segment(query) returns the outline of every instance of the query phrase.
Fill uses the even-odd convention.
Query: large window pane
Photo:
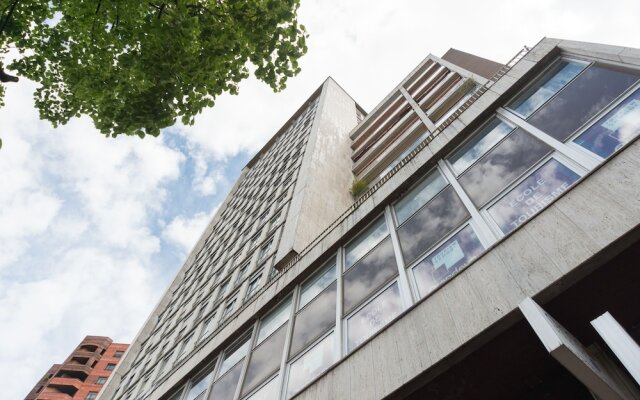
[[[250,358],[249,363],[245,377],[242,392],[242,396],[246,395],[264,380],[275,372],[279,368],[284,347],[287,325],[281,327],[272,335],[257,347],[253,351]]]
[[[604,158],[606,158],[640,134],[640,89],[638,89],[606,115],[577,138],[576,137],[575,142]]]
[[[453,168],[457,174],[461,174],[470,166],[514,129],[497,118],[493,118],[490,122],[485,125],[470,141],[452,155],[449,160]]]
[[[553,99],[546,104],[529,119],[530,123],[548,134],[561,141],[566,140],[572,133],[609,104],[625,90],[638,80],[638,73],[628,71],[615,67],[595,64],[589,68],[572,82]]]
[[[285,322],[288,320],[290,312],[291,298],[286,300],[267,316],[262,320],[259,332],[258,334],[257,343],[261,342],[263,340],[281,326]]]
[[[446,181],[437,170],[430,174],[427,178],[420,183],[408,193],[394,206],[398,223],[401,224],[406,220],[444,188],[447,184]]]
[[[315,276],[310,279],[302,285],[300,299],[299,309],[300,309],[332,283],[336,280],[336,267],[335,263],[333,263],[322,270]]]
[[[347,314],[354,308],[374,292],[398,274],[392,243],[390,238],[386,238],[381,244],[368,254],[344,275],[343,286],[344,291],[343,302],[344,313]]]
[[[396,282],[347,320],[348,342],[348,351],[350,351],[362,343],[382,328],[402,311],[401,300],[399,290],[398,283]]]
[[[362,233],[346,247],[345,252],[346,252],[345,259],[345,269],[347,269],[363,256],[372,248],[384,238],[388,233],[384,217],[381,217]]]
[[[485,155],[459,178],[460,183],[474,203],[480,208],[511,183],[519,177],[542,158],[551,152],[551,148],[527,133],[521,129],[516,129],[513,133]]]
[[[290,355],[294,356],[306,347],[334,325],[336,320],[336,307],[337,285],[335,281],[331,286],[299,312],[295,318],[291,346]]]
[[[414,267],[414,275],[420,296],[424,297],[430,293],[437,287],[467,265],[477,257],[484,249],[471,227],[468,225],[457,233],[431,253],[431,254]]]
[[[546,207],[569,188],[580,176],[556,160],[552,158],[487,210],[505,234],[512,231]]]
[[[207,374],[197,379],[192,385],[190,389],[185,398],[185,400],[194,400],[205,393],[211,381],[213,374],[213,370]]]
[[[398,234],[402,251],[406,264],[409,265],[415,261],[419,256],[427,251],[434,245],[450,232],[459,226],[469,216],[468,212],[452,187],[450,186],[445,189],[422,209],[398,229]]]
[[[335,345],[334,337],[335,333],[331,333],[296,361],[292,363],[290,367],[289,378],[287,388],[287,398],[291,397],[312,380],[318,376],[335,362]]]
[[[218,376],[222,375],[234,365],[247,354],[250,346],[249,337],[246,337],[235,345],[226,351],[226,357],[222,364],[218,373]]]
[[[542,79],[540,79],[539,83],[534,85],[515,100],[508,106],[512,109],[517,112],[525,118],[529,116],[585,68],[586,64],[562,60],[549,70]]]
[[[279,391],[279,380],[277,375],[268,383],[246,399],[247,400],[277,400]]]
[[[243,362],[239,362],[234,366],[223,376],[216,381],[213,386],[210,394],[208,398],[210,400],[233,400],[238,383],[242,370]]]

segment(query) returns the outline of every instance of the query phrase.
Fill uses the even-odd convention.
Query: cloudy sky
[[[414,1],[374,2],[362,0],[302,0],[300,19],[310,33],[308,54],[301,60],[302,73],[291,80],[285,92],[273,94],[267,86],[250,79],[241,85],[240,95],[220,97],[215,107],[201,114],[194,126],[169,128],[158,138],[102,138],[85,118],[56,129],[37,118],[31,97],[35,85],[27,81],[7,86],[7,106],[0,110],[0,135],[5,143],[0,153],[0,374],[3,378],[3,399],[22,399],[53,362],[61,362],[86,334],[105,335],[123,343],[132,340],[246,162],[329,74],[368,111],[430,52],[440,56],[451,46],[501,62],[506,62],[525,45],[532,46],[545,36],[640,47],[640,1],[616,0],[454,1]]]

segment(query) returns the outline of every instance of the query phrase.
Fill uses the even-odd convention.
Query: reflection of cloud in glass
[[[345,273],[343,283],[344,287],[343,306],[345,313],[348,313],[363,300],[380,287],[398,274],[391,238],[387,238],[378,247],[368,254],[351,269]]]
[[[278,382],[279,384],[278,375],[270,381],[251,396],[246,399],[249,400],[272,400],[276,399],[279,391],[279,387]]]
[[[447,280],[465,267],[479,255],[484,249],[473,230],[470,226],[467,226],[440,246],[417,265],[413,268],[420,296],[424,297],[430,293],[443,282]],[[451,245],[459,246],[464,256],[451,265],[433,265],[432,261],[439,253]]]
[[[640,89],[638,89],[595,124],[587,130],[574,141],[580,145],[604,158],[608,157],[625,144],[632,140],[640,134]]]
[[[230,368],[238,361],[246,355],[248,351],[250,344],[247,337],[247,340],[242,343],[236,350],[229,354],[222,364],[218,373],[218,377],[219,376],[226,372]]]
[[[638,73],[613,67],[596,64],[590,67],[574,80],[555,97],[538,110],[529,120],[531,124],[558,140],[564,141],[577,129],[608,105],[626,89],[638,80]]]
[[[432,198],[448,184],[437,170],[435,171],[408,193],[395,205],[396,214],[399,224],[401,224]]]
[[[210,382],[213,375],[213,370],[210,373],[203,377],[192,386],[184,400],[193,400],[205,391],[209,385]]]
[[[402,308],[398,285],[396,282],[350,318],[347,322],[348,340],[348,350],[350,351],[378,331],[401,312]]]
[[[317,277],[313,278],[305,283],[302,288],[300,299],[299,309],[303,307],[312,299],[333,282],[336,280],[336,265],[332,264],[331,266],[321,271]]]
[[[291,304],[291,296],[289,299],[285,301],[267,316],[262,320],[257,340],[258,343],[268,336],[284,323],[284,322],[288,320],[289,315],[289,311]]]
[[[551,152],[551,148],[519,128],[486,155],[459,178],[459,182],[476,205],[480,208],[488,201],[546,155]]]
[[[377,221],[346,247],[345,264],[345,268],[349,268],[351,266],[359,259],[384,238],[387,234],[387,230],[384,218],[381,218]]]
[[[585,68],[585,65],[572,62],[562,61],[548,73],[546,75],[546,80],[542,79],[541,85],[532,88],[511,104],[511,108],[526,118],[541,105],[550,98],[579,73]]]
[[[290,368],[290,372],[287,390],[287,398],[291,397],[305,385],[324,371],[333,363],[335,357],[334,346],[334,333],[331,333],[305,354],[293,363]]]
[[[449,159],[455,171],[459,174],[463,172],[486,152],[503,138],[513,129],[496,118],[494,118],[478,132],[473,139],[454,154]]]
[[[247,394],[266,378],[278,369],[280,365],[280,356],[283,352],[287,326],[285,325],[277,331],[253,350],[249,360],[249,365],[246,372],[242,389],[242,395]]]
[[[303,349],[319,336],[335,324],[336,314],[336,304],[337,286],[335,281],[329,288],[300,311],[295,318],[293,334],[291,345],[290,355],[293,356]]]
[[[243,363],[239,362],[234,367],[230,369],[228,373],[215,382],[212,388],[209,398],[214,399],[229,399],[233,398],[242,370]]]
[[[450,186],[445,189],[429,203],[398,229],[398,234],[404,258],[407,265],[411,264],[415,260],[443,237],[462,223],[468,217],[468,212],[453,189]]]
[[[574,183],[580,176],[556,160],[552,158],[530,176],[523,181],[489,209],[489,213],[494,219],[504,233],[509,233],[531,218],[551,203]]]

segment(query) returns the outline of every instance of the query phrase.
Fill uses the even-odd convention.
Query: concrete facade
[[[280,240],[296,252],[263,287],[216,330],[214,335],[167,375],[158,375],[145,390],[131,376],[151,373],[136,368],[162,359],[148,343],[168,336],[161,331],[144,328],[134,345],[140,346],[118,373],[123,377],[106,388],[100,399],[219,399],[217,391],[230,375],[223,367],[238,348],[231,345],[246,333],[249,338],[235,365],[239,374],[228,398],[347,399],[418,398],[442,387],[441,383],[479,358],[516,328],[527,331],[517,305],[530,296],[543,305],[560,301],[597,274],[607,277],[608,262],[638,247],[640,215],[640,144],[635,140],[640,130],[640,118],[632,119],[629,139],[610,156],[599,157],[579,147],[574,140],[598,123],[611,125],[617,112],[633,113],[633,97],[640,87],[637,79],[583,124],[568,140],[557,140],[513,111],[515,101],[536,82],[540,82],[561,57],[586,71],[604,66],[640,76],[640,50],[546,38],[528,51],[522,52],[479,87],[442,124],[429,126],[427,137],[330,223],[314,220],[314,207],[325,217],[338,215],[339,206],[323,208],[312,179],[337,185],[332,194],[339,202],[348,200],[339,193],[348,178],[325,175],[322,168],[298,175],[306,181],[294,190],[302,195],[292,201],[287,216],[295,226],[284,229]],[[521,132],[550,150],[528,169],[499,190],[492,201],[480,202],[453,166],[454,156],[494,119],[513,127],[507,139]],[[399,207],[412,198],[425,179],[438,175],[447,183],[434,197],[454,192],[466,217],[415,256],[408,256],[409,238],[430,234],[428,223],[441,215],[430,216],[412,236],[406,235],[407,227],[435,203],[430,200],[401,221]],[[507,231],[495,221],[495,208],[547,165],[562,165],[573,180],[515,228]],[[293,354],[292,343],[300,327],[295,325],[321,295],[303,304],[302,297],[332,263],[337,272],[319,292],[325,294],[336,284],[335,320],[319,331],[300,353]],[[463,231],[473,231],[480,251],[454,273],[424,294],[417,274],[426,262],[460,263],[454,246]],[[282,359],[278,369],[265,371],[260,384],[243,393],[264,342],[269,344],[276,334],[260,340],[260,333],[278,313],[277,304],[288,304],[289,310],[281,320],[284,344],[271,354]],[[332,123],[330,118],[316,126],[316,142],[311,141],[302,163],[326,165],[326,146],[348,143],[337,138],[349,122]],[[569,374],[553,384],[538,380],[533,385],[553,398],[585,389]],[[349,136],[355,141],[363,129],[395,102],[393,91]],[[640,319],[637,309],[618,309],[610,294],[601,294],[599,307],[614,307],[633,327]],[[345,122],[353,117],[341,113],[350,103],[346,98],[318,108]],[[373,240],[370,231],[383,220],[386,232],[350,262],[361,243]],[[358,321],[369,318],[370,329],[353,341]],[[633,302],[633,294],[619,281],[611,280],[621,288],[622,304]],[[580,318],[592,318],[591,311],[580,310],[580,300],[564,304],[575,308]],[[353,271],[366,271],[363,266],[388,274],[376,273],[353,280]],[[357,291],[368,292],[351,307],[346,302]],[[311,356],[321,345],[331,349],[320,358]],[[425,68],[424,63],[402,81],[408,82]],[[341,167],[347,153],[332,151]],[[324,86],[322,98],[329,98],[334,83]],[[476,398],[498,398],[488,392],[475,394]],[[485,153],[492,152],[508,140],[502,139]],[[195,390],[206,374],[203,392]],[[176,283],[170,291],[178,292],[184,284]],[[536,375],[523,366],[519,373]],[[177,350],[179,341],[175,341],[167,346]],[[302,372],[309,374],[300,382],[297,377]],[[542,186],[545,179],[537,178],[535,185]],[[374,262],[386,254],[384,263]],[[569,320],[579,325],[587,321]],[[452,387],[450,398],[457,398]],[[581,337],[594,341],[588,334]]]

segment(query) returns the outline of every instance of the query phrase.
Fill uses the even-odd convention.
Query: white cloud
[[[200,213],[195,214],[192,218],[187,218],[181,215],[174,218],[165,228],[163,234],[168,240],[180,245],[185,251],[190,251],[204,231],[212,216],[215,211],[215,209],[212,214]]]

